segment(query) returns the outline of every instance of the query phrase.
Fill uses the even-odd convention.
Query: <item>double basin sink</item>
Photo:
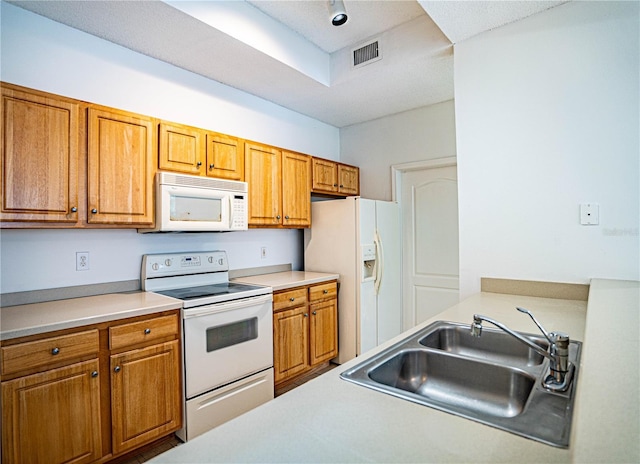
[[[442,321],[438,321],[341,374],[342,379],[391,395],[469,419],[554,446],[568,448],[581,346],[581,342],[571,341],[569,348],[569,360],[575,367],[572,384],[566,392],[552,392],[543,387],[543,381],[549,370],[549,360],[513,337],[502,331],[486,328],[480,337],[471,336],[470,325]],[[543,336],[521,333],[546,351],[550,344]]]

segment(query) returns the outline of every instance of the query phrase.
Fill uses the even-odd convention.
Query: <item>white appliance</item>
[[[248,229],[248,190],[247,183],[243,182],[176,174],[164,172],[158,172],[156,178],[156,226],[152,229],[139,229],[140,233],[154,232],[231,231]]]
[[[272,287],[233,283],[228,281],[228,263],[225,251],[143,255],[141,282],[144,289],[182,300],[184,355],[184,426],[177,434],[183,441],[187,441],[274,398],[272,299]]]
[[[340,275],[338,310],[339,338],[339,355],[334,361],[343,363],[402,333],[401,236],[400,209],[397,203],[349,197],[341,200],[317,201],[312,203],[312,228],[305,230],[305,271],[334,272]]]

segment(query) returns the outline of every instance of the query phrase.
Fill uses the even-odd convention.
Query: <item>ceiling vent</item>
[[[381,60],[382,58],[381,50],[378,39],[377,39],[357,48],[352,50],[353,62],[353,67],[359,67]]]

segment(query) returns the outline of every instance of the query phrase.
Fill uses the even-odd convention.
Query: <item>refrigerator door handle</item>
[[[382,243],[381,239],[377,230],[376,230],[374,234],[374,242],[376,250],[375,278],[374,286],[375,294],[378,295],[380,290],[381,283],[383,275],[384,262],[383,261],[383,250]]]

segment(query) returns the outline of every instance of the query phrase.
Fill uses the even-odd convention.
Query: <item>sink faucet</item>
[[[549,342],[549,351],[547,351],[526,337],[510,329],[501,323],[485,316],[477,314],[473,315],[473,322],[471,325],[471,335],[477,337],[481,336],[483,321],[490,323],[517,339],[521,342],[528,346],[536,352],[550,360],[549,368],[550,372],[542,382],[543,385],[547,390],[565,392],[569,387],[573,376],[574,368],[573,364],[568,361],[570,339],[568,334],[561,332],[554,332],[548,333],[537,320],[529,310],[523,308],[515,307],[519,311],[529,315],[538,328]]]

